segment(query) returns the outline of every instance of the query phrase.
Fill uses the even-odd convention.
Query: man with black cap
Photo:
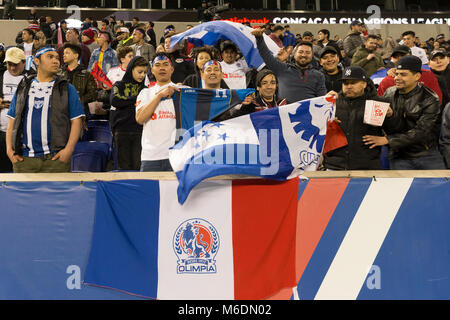
[[[346,36],[344,39],[344,50],[347,57],[351,59],[358,48],[363,45],[363,40],[361,36],[362,30],[362,24],[359,20],[354,20],[350,25],[351,30]]]
[[[363,68],[356,66],[350,66],[344,70],[341,79],[342,89],[339,93],[336,102],[336,116],[339,125],[347,139],[349,145],[327,152],[324,156],[323,166],[329,170],[377,170],[381,169],[381,162],[380,160],[381,148],[370,148],[363,143],[363,136],[368,135],[382,137],[383,135],[381,127],[374,126],[363,123],[366,100],[373,100],[384,101],[384,99],[377,96],[374,85],[367,75]],[[388,109],[387,116],[392,116],[392,109]]]
[[[267,47],[263,39],[263,29],[256,29],[251,32],[255,36],[258,50],[267,67],[275,73],[279,81],[279,92],[280,96],[285,98],[290,102],[294,102],[321,96],[325,95],[327,91],[325,85],[325,79],[322,73],[312,67],[313,52],[311,43],[303,41],[297,44],[293,51],[293,63],[284,63],[275,58]]]
[[[430,53],[430,59],[429,63],[431,71],[435,74],[438,80],[440,88],[442,92],[443,97],[443,101],[442,105],[445,106],[450,100],[450,77],[449,58],[446,52],[442,50],[436,50]]]
[[[221,54],[223,59],[220,63],[222,69],[223,75],[223,79],[230,89],[246,89],[246,73],[250,70],[244,58],[237,60],[238,51],[237,47],[231,40],[227,40],[221,43],[220,48]]]
[[[443,159],[437,148],[439,127],[440,102],[438,96],[431,90],[419,83],[422,64],[420,58],[413,56],[404,56],[398,62],[395,74],[395,87],[390,87],[383,96],[389,101],[394,113],[392,117],[385,120],[383,127],[388,136],[383,137],[368,135],[363,137],[364,143],[371,148],[388,145],[390,150],[390,168],[394,170],[425,170],[432,169],[437,170],[446,169]]]
[[[387,70],[387,74],[384,79],[380,81],[377,91],[377,95],[382,96],[387,89],[395,85],[395,79],[394,81],[395,73],[396,69],[395,68],[400,58],[404,56],[411,56],[411,51],[409,47],[405,45],[399,45],[393,51],[391,59],[392,65],[391,69]],[[419,82],[430,89],[436,93],[442,102],[442,92],[439,86],[438,79],[431,71],[421,68],[421,76]]]
[[[327,91],[331,91],[340,92],[342,85],[341,81],[343,68],[339,63],[339,58],[338,53],[334,47],[330,46],[325,46],[321,51],[319,55],[320,60],[320,64],[322,68],[320,71],[324,74],[325,78],[325,84]]]

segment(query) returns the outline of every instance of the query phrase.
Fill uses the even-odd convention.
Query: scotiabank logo
[[[250,23],[265,24],[271,22],[271,20],[270,20],[265,17],[264,17],[261,19],[249,19],[245,17],[243,18],[238,18],[235,16],[236,17],[225,19],[220,19],[223,21],[229,21],[239,23],[249,22]]]

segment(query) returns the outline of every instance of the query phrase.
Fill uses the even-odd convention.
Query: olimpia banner
[[[272,283],[258,299],[450,299],[450,239],[448,235],[450,195],[450,184],[446,178],[357,178],[353,179],[325,178],[280,183],[264,180],[232,181],[220,180],[201,182],[184,206],[198,208],[194,217],[183,214],[175,221],[166,212],[180,209],[176,199],[176,181],[128,180],[105,182],[4,182],[0,189],[0,299],[141,299],[140,295],[151,298],[178,299],[189,293],[187,280],[208,287],[210,283],[202,283],[202,277],[217,277],[225,271],[232,278],[219,282],[212,295],[206,290],[196,295],[196,299],[239,299],[254,294],[254,285]],[[132,252],[130,257],[109,266],[96,265],[96,271],[108,282],[108,273],[120,278],[120,283],[97,283],[117,290],[85,285],[93,278],[87,274],[87,268],[96,258],[90,260],[93,250],[104,255],[104,239],[97,229],[108,228],[115,224],[97,224],[96,215],[124,227],[141,219],[158,222],[161,236],[148,232],[148,239],[140,233],[148,224],[139,225],[129,234],[135,238],[144,239],[143,248],[149,248],[150,256],[145,262]],[[148,261],[154,261],[154,270],[145,269],[146,286],[135,293],[134,283],[142,283],[121,271],[122,266],[144,267]],[[221,206],[208,204],[208,195],[214,195],[225,200]],[[137,216],[129,207],[144,202],[147,207]],[[250,210],[264,211],[265,203],[267,207],[261,219],[251,219]],[[227,210],[233,215],[232,221],[225,215],[209,216]],[[167,246],[163,260],[157,260],[155,255]],[[119,254],[130,255],[125,247]],[[245,240],[246,233],[252,235],[250,241]],[[288,214],[293,207],[296,211],[294,216]],[[288,211],[273,208],[280,205]],[[285,224],[296,227],[284,229]]]

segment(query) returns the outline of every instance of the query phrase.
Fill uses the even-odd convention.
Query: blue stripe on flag
[[[241,144],[230,144],[222,145],[222,144],[204,150],[203,152],[198,153],[185,162],[185,166],[183,170],[176,172],[177,177],[179,184],[177,191],[179,203],[183,204],[187,198],[191,190],[204,179],[218,175],[244,174],[246,175],[261,176],[261,170],[259,150],[259,145]]]
[[[272,108],[257,113],[253,113],[249,115],[256,132],[261,142],[261,129],[267,129],[267,143],[263,143],[267,148],[263,152],[268,158],[272,157],[271,153],[273,144],[272,141],[272,134],[270,134],[270,130],[277,130],[279,139],[278,146],[279,146],[274,152],[278,152],[279,168],[276,176],[280,177],[284,175],[285,179],[294,169],[292,165],[289,150],[284,139],[282,130],[283,126],[279,114],[279,108]],[[275,176],[271,175],[270,178],[276,178]],[[273,114],[277,114],[277,117],[274,117]]]
[[[127,292],[132,292],[145,297],[156,298],[158,281],[158,238],[160,201],[159,182],[147,180],[134,180],[130,181],[99,182],[96,203],[96,213],[91,250],[84,280],[86,284],[113,288]]]
[[[369,273],[357,299],[406,299],[410,300],[421,299],[430,299],[437,300],[450,298],[449,288],[450,284],[450,239],[449,235],[450,217],[449,213],[450,201],[450,195],[449,182],[444,179],[434,179],[415,178],[408,192],[387,235],[374,263],[379,269]]]
[[[297,290],[300,299],[309,300],[313,300],[316,295],[327,272],[345,236],[373,179],[360,178],[362,179],[351,179],[347,187],[316,248],[299,282]]]
[[[299,201],[309,181],[310,180],[304,180],[300,178],[299,180],[299,184],[298,201]]]

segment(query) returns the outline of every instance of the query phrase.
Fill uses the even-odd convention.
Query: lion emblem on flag
[[[195,274],[208,273],[217,273],[215,257],[219,248],[219,238],[217,230],[212,224],[205,220],[200,218],[195,218],[184,221],[176,230],[173,243],[174,251],[178,258],[177,271],[178,274],[187,273]]]

